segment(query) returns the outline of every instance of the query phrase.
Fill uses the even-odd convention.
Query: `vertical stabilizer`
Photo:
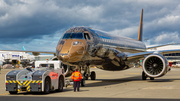
[[[142,39],[143,31],[143,8],[141,12],[140,22],[138,35],[138,40],[140,41],[144,40]]]
[[[25,51],[26,50],[24,46],[22,46],[22,49]]]

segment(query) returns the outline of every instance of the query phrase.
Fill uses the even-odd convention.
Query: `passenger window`
[[[84,36],[86,40],[91,40],[91,39],[88,33],[84,33]]]

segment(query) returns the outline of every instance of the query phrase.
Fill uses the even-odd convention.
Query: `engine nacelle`
[[[155,78],[158,77],[160,77],[166,74],[169,68],[168,62],[166,58],[163,56],[159,54],[152,54],[150,55],[149,55],[144,59],[143,64],[143,70],[147,76]]]

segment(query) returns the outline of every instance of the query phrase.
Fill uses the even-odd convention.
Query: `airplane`
[[[176,52],[180,50],[171,50],[151,51],[147,51],[146,45],[142,42],[143,38],[143,8],[141,12],[141,13],[139,29],[138,38],[137,40],[125,37],[119,36],[113,36],[113,35],[103,31],[98,30],[88,27],[74,27],[67,30],[64,33],[57,44],[56,53],[57,58],[63,62],[65,64],[71,65],[78,66],[84,69],[84,73],[85,79],[88,79],[88,77],[91,77],[91,81],[96,79],[96,75],[94,71],[93,70],[90,74],[90,66],[96,66],[96,67],[104,70],[113,71],[118,71],[125,70],[131,68],[134,64],[143,59],[143,64],[142,69],[143,67],[142,76],[142,80],[146,80],[149,76],[150,80],[154,80],[154,78],[160,77],[164,75],[168,72],[169,68],[167,59],[161,54]]]
[[[32,61],[34,61],[35,60],[33,55],[32,57],[31,55],[24,52],[20,52],[5,50],[7,51],[0,51],[0,61],[4,62],[3,63],[2,65],[8,64],[12,64],[15,68],[16,65],[18,65],[22,64],[24,68],[25,67],[27,66],[27,64],[31,63],[32,65]],[[25,51],[24,45],[22,48],[23,48],[23,51]]]
[[[88,27],[73,27],[65,31],[58,43],[56,48],[56,52],[36,51],[23,51],[26,52],[31,52],[35,55],[39,55],[41,53],[46,53],[53,54],[56,56],[51,60],[57,60],[57,59],[63,62],[66,74],[66,76],[70,76],[73,71],[75,68],[75,66],[79,66],[80,69],[84,70],[84,71],[83,75],[86,80],[90,77],[92,81],[96,79],[96,73],[93,71],[90,72],[90,68],[91,66],[95,66],[100,69],[111,71],[119,71],[128,69],[132,67],[136,63],[143,59],[142,72],[142,80],[146,80],[149,76],[150,80],[154,80],[154,78],[160,77],[164,75],[168,72],[169,68],[167,59],[161,54],[163,54],[180,52],[180,51],[179,49],[173,50],[171,50],[147,51],[146,45],[142,42],[143,38],[143,8],[141,12],[141,13],[139,29],[138,35],[138,39],[137,40],[125,37],[119,36],[115,36],[106,32],[95,29]],[[15,51],[19,52],[18,50]]]

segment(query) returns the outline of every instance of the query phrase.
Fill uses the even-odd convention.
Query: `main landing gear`
[[[146,75],[144,71],[142,73],[142,80],[146,80],[148,76]],[[154,80],[154,78],[152,77],[150,77],[150,80]]]

